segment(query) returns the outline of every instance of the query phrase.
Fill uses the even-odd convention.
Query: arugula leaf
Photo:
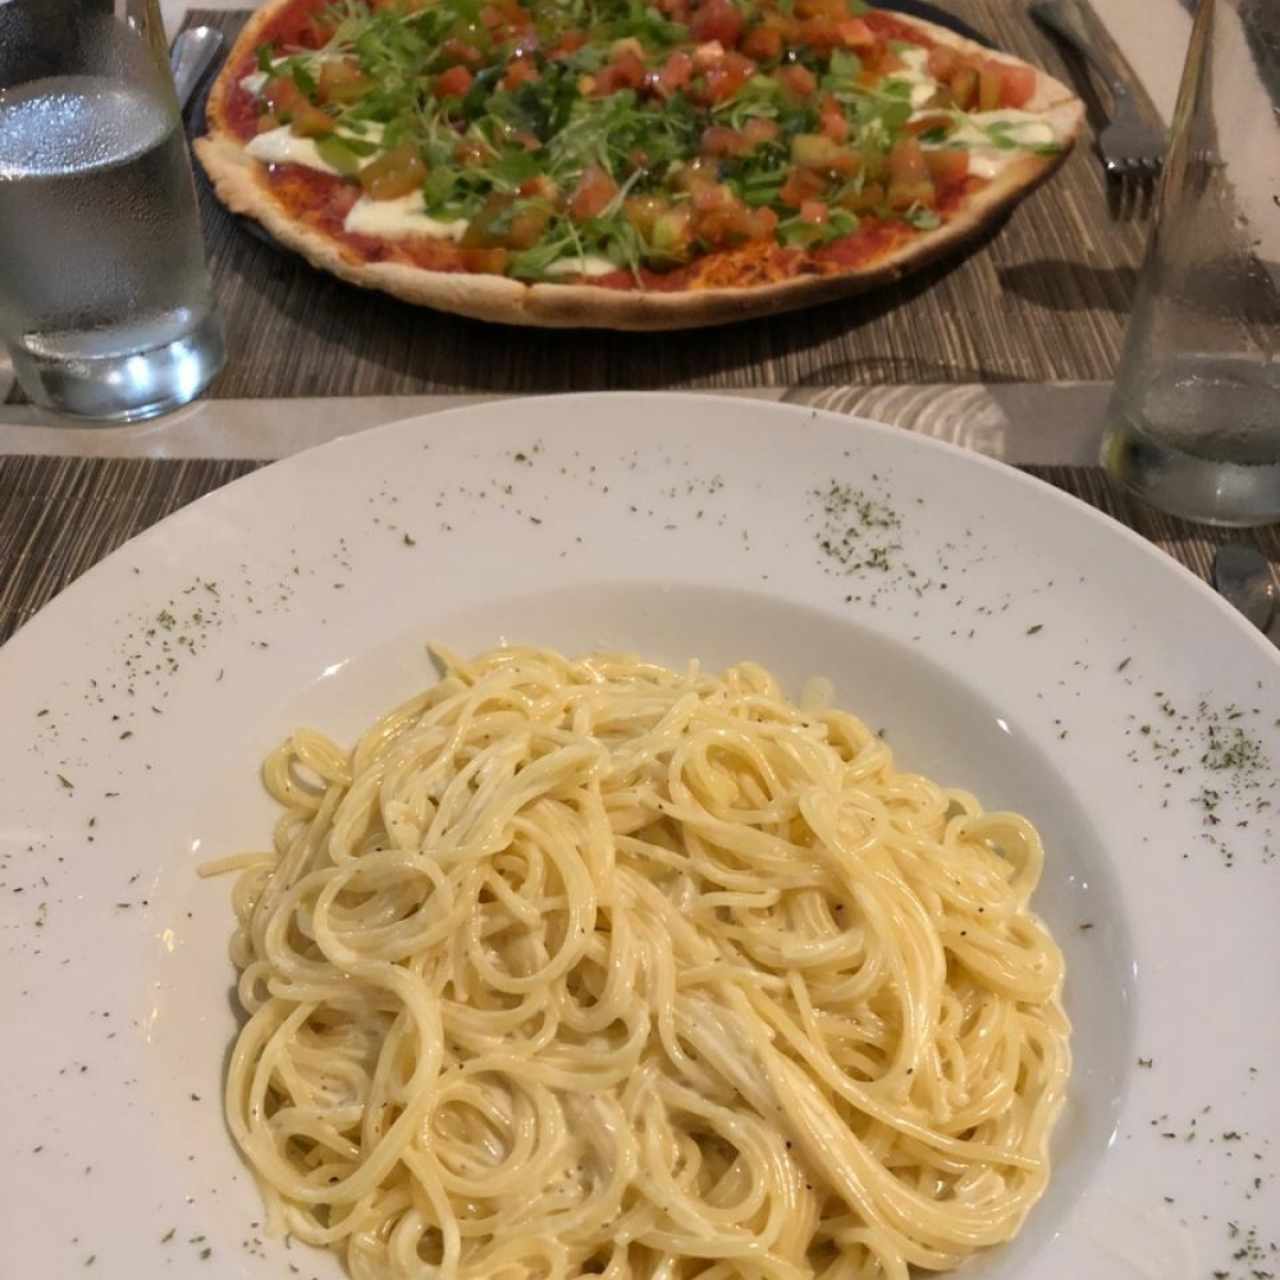
[[[912,226],[918,230],[934,230],[943,223],[941,217],[933,210],[921,205],[913,205],[901,216]]]
[[[499,155],[492,164],[484,167],[496,190],[515,192],[526,182],[542,174],[542,165],[533,153],[520,149],[511,149]]]
[[[286,64],[288,72],[299,90],[310,99],[316,94],[318,87],[317,81],[300,58],[290,58]]]
[[[353,176],[358,173],[361,166],[359,157],[346,140],[332,134],[315,139],[315,144],[318,154],[337,171],[345,176]]]
[[[849,211],[837,208],[829,208],[826,222],[812,223],[804,220],[798,215],[783,220],[778,226],[778,236],[782,243],[791,247],[813,247],[833,241],[856,230],[859,224],[859,218]]]
[[[606,39],[638,38],[646,49],[661,51],[689,40],[691,35],[686,25],[668,19],[656,7],[643,3],[639,0],[630,0],[625,13],[603,25],[599,30]]]
[[[257,70],[269,76],[273,75],[275,70],[271,53],[271,44],[264,43],[258,46],[255,52]]]
[[[343,133],[340,137],[341,144],[354,155],[363,158],[371,156],[381,149],[381,145],[370,140],[366,140]]]
[[[501,65],[493,65],[483,69],[474,76],[471,86],[462,98],[461,109],[463,117],[469,121],[478,120],[487,113],[487,102],[491,92],[505,72]]]
[[[519,278],[541,278],[545,276],[547,268],[564,258],[581,256],[574,252],[575,238],[568,234],[554,234],[530,249],[513,254],[509,263],[509,274]]]
[[[726,115],[728,126],[739,130],[748,119],[757,118],[773,119],[779,116],[783,102],[780,83],[768,74],[758,73],[750,78],[728,102],[715,105],[712,113]]]
[[[428,210],[437,210],[443,208],[453,195],[457,184],[457,176],[446,168],[432,167],[428,172],[424,185],[424,200]]]
[[[821,78],[821,86],[830,92],[843,93],[855,93],[860,90],[856,80],[862,69],[862,63],[856,54],[838,49],[832,52],[827,73]]]
[[[789,167],[784,164],[768,168],[751,168],[735,180],[731,177],[730,182],[740,196],[747,204],[758,207],[774,203],[789,173]]]

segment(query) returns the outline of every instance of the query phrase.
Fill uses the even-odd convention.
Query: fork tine
[[[1126,197],[1126,219],[1133,220],[1141,217],[1143,188],[1143,178],[1140,166],[1135,162],[1130,162],[1126,169],[1125,175]]]
[[[1141,205],[1139,216],[1144,220],[1150,217],[1154,204],[1157,181],[1157,170],[1154,165],[1148,164],[1143,166],[1140,182],[1141,186]]]
[[[1126,184],[1118,169],[1112,168],[1107,171],[1105,184],[1109,216],[1114,221],[1125,221],[1125,200]]]
[[[1132,221],[1138,216],[1140,201],[1141,180],[1133,166],[1129,164],[1126,168],[1123,181],[1125,189],[1124,198],[1124,216],[1126,220]]]

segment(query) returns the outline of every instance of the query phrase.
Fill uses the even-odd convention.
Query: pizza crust
[[[246,52],[256,47],[261,30],[293,0],[271,0],[247,22],[211,90],[207,111],[209,133],[193,146],[221,201],[233,212],[257,219],[279,242],[298,252],[312,265],[359,286],[381,290],[405,301],[488,321],[536,327],[587,327],[637,331],[657,331],[701,327],[780,313],[855,295],[891,282],[953,252],[997,222],[1005,212],[1048,178],[1065,159],[1084,125],[1084,104],[1067,86],[1036,67],[1037,88],[1025,109],[1050,116],[1062,150],[1049,156],[1026,152],[1004,169],[939,229],[914,237],[868,267],[751,287],[698,289],[669,293],[629,291],[580,284],[524,283],[502,276],[430,270],[396,262],[363,263],[339,242],[290,216],[270,191],[263,167],[226,125],[225,103],[236,86],[235,73]],[[937,43],[1013,65],[1030,66],[1011,55],[993,51],[928,21],[894,15]]]

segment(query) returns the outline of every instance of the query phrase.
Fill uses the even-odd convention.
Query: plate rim
[[[955,443],[876,419],[825,408],[754,397],[745,399],[716,392],[685,390],[611,390],[511,396],[416,414],[341,435],[269,462],[205,493],[142,530],[97,561],[45,603],[0,646],[0,677],[17,640],[53,609],[60,609],[65,601],[123,553],[144,545],[189,512],[204,511],[226,491],[250,486],[278,466],[346,450],[369,438],[381,439],[416,426],[435,428],[457,418],[492,414],[497,406],[627,400],[679,401],[693,405],[708,403],[812,420],[906,440],[906,448],[922,447],[1003,475],[1008,481],[1036,488],[1145,551],[1155,562],[1195,585],[1253,646],[1280,666],[1280,649],[1231,606],[1206,580],[1130,526],[1087,501],[1015,465]]]

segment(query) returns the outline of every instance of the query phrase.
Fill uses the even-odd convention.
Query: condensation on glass
[[[0,337],[8,347],[19,384],[33,402],[71,416],[115,422],[150,417],[186,403],[202,391],[223,363],[223,339],[206,268],[189,155],[168,67],[163,30],[155,0],[53,0],[8,0],[0,5],[0,284]]]

